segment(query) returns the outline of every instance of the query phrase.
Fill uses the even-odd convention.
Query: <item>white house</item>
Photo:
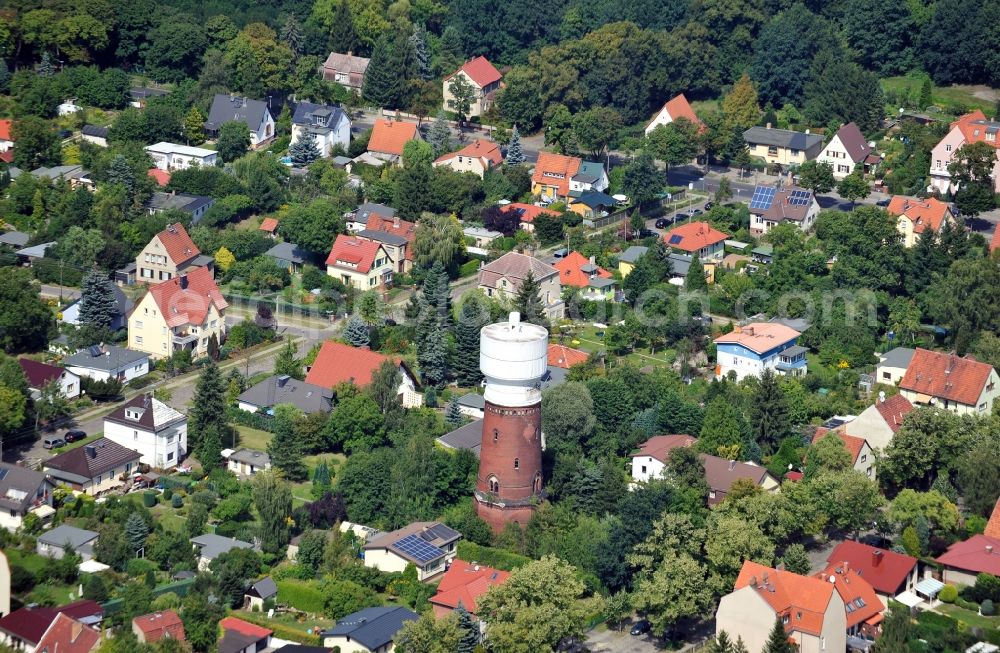
[[[0,527],[12,531],[21,527],[24,517],[30,512],[42,517],[50,517],[55,511],[51,508],[53,486],[45,474],[20,466],[0,462]]]
[[[227,448],[221,451],[221,456],[226,465],[226,469],[241,477],[249,477],[260,471],[272,469],[269,455],[265,452],[244,448],[236,450]]]
[[[829,164],[833,170],[834,179],[841,180],[857,169],[864,171],[866,164],[878,163],[879,157],[873,153],[872,147],[865,139],[856,123],[850,122],[840,127],[829,143],[823,148],[822,153],[816,158],[817,162]]]
[[[671,99],[667,102],[663,106],[646,126],[644,130],[645,135],[648,136],[659,126],[664,126],[673,122],[679,118],[685,118],[691,122],[700,129],[704,129],[704,125],[698,117],[684,95],[685,94],[681,94]]]
[[[805,375],[807,367],[805,356],[807,348],[797,345],[797,339],[801,334],[797,331],[780,323],[768,322],[757,322],[741,327],[736,327],[731,333],[716,337],[717,355],[716,378],[724,378],[732,371],[738,381],[749,376],[761,376],[766,368],[780,374],[799,376]]]
[[[81,127],[81,140],[91,143],[100,147],[108,147],[107,139],[109,132],[109,128],[88,124]]]
[[[187,417],[149,394],[141,394],[121,406],[104,418],[104,434],[107,439],[139,452],[143,463],[159,469],[170,469],[176,466],[187,453]]]
[[[375,568],[386,572],[403,571],[410,563],[416,567],[418,580],[424,581],[444,572],[449,564],[457,555],[457,541],[463,537],[460,533],[439,522],[415,522],[403,528],[376,536],[366,542],[361,548],[365,566]]]
[[[144,376],[149,373],[150,364],[149,359],[149,354],[112,345],[97,345],[81,350],[64,360],[66,369],[77,375],[99,381],[115,378],[125,382]]]
[[[217,158],[217,152],[208,149],[183,145],[162,141],[144,148],[150,155],[156,168],[165,171],[183,170],[192,167],[198,167],[215,166]]]
[[[671,451],[676,448],[693,446],[698,440],[690,435],[659,435],[653,437],[641,444],[639,450],[631,455],[632,459],[632,480],[638,482],[645,482],[663,477],[663,471],[667,463]]]
[[[64,368],[21,357],[18,361],[26,378],[34,398],[40,396],[42,390],[51,383],[56,382],[59,386],[61,395],[69,399],[79,397],[81,390],[80,376]]]
[[[269,145],[275,136],[275,121],[269,110],[268,102],[233,95],[215,94],[208,118],[203,125],[207,135],[212,138],[217,137],[222,125],[228,122],[240,122],[246,125],[250,134],[251,148],[256,149]]]
[[[879,362],[876,367],[876,383],[887,385],[896,385],[902,380],[912,360],[916,349],[903,347],[897,347],[879,355]]]
[[[323,157],[330,157],[335,146],[340,146],[345,152],[349,146],[351,131],[351,122],[348,116],[339,106],[316,104],[302,101],[297,104],[292,118],[291,135],[291,142],[295,143],[305,136],[312,137],[315,141],[318,149]]]

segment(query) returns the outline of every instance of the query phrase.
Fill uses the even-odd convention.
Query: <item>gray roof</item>
[[[140,87],[130,88],[129,93],[133,99],[144,99],[150,97],[157,97],[167,95],[167,91],[152,88]]]
[[[767,321],[774,323],[781,324],[801,333],[807,330],[812,325],[805,318],[791,318],[775,317]]]
[[[207,254],[199,254],[185,264],[185,268],[188,269],[196,267],[205,267],[214,264],[214,256]]]
[[[746,130],[743,135],[746,142],[756,144],[789,148],[799,150],[808,150],[822,145],[823,141],[822,136],[789,130],[756,126]]]
[[[34,500],[39,490],[46,482],[45,475],[27,468],[0,462],[0,509],[12,509],[18,512],[23,512]]]
[[[241,448],[228,455],[228,459],[253,465],[256,467],[268,467],[270,463],[269,455],[265,452],[247,448]]]
[[[601,163],[586,161],[582,161],[577,172],[572,179],[584,183],[594,183],[601,179],[603,171],[603,166]]]
[[[252,549],[253,545],[242,541],[214,534],[204,534],[191,538],[192,543],[200,548],[200,556],[209,560],[213,560],[219,556],[233,549]]]
[[[479,409],[484,409],[485,405],[485,399],[483,395],[476,393],[468,393],[457,399],[457,404],[463,406]]]
[[[163,210],[176,209],[189,213],[193,213],[204,206],[214,204],[214,199],[207,196],[192,195],[183,193],[174,194],[161,192],[155,192],[147,204],[149,208],[155,210]]]
[[[559,271],[554,267],[536,258],[517,252],[509,252],[480,268],[479,273],[479,284],[493,288],[501,278],[507,278],[516,282],[513,289],[515,292],[520,286],[520,282],[525,279],[530,269],[536,281],[541,281],[550,277],[559,275]]]
[[[266,600],[276,595],[278,591],[275,581],[269,576],[268,576],[253,583],[247,592],[250,596],[254,596]]]
[[[308,254],[293,243],[282,242],[276,244],[263,254],[279,260],[286,261],[296,264],[302,264],[306,262]]]
[[[63,548],[68,545],[77,550],[98,537],[98,533],[90,530],[82,529],[63,524],[54,528],[38,537],[38,541],[53,546]]]
[[[582,204],[592,209],[597,208],[602,206],[607,207],[612,207],[616,204],[616,200],[612,197],[602,192],[596,191],[585,191],[574,202]]]
[[[109,131],[109,127],[102,127],[88,124],[83,126],[81,133],[84,135],[102,138],[107,138]]]
[[[323,632],[322,637],[339,636],[349,637],[353,641],[361,644],[370,650],[376,650],[392,641],[405,622],[419,620],[419,615],[409,609],[401,607],[373,607],[361,610],[338,620],[336,626]]]
[[[619,262],[636,263],[643,255],[647,253],[649,248],[645,246],[637,246],[633,245],[624,250],[618,257]]]
[[[676,253],[670,253],[668,256],[671,266],[671,274],[676,277],[686,277],[687,273],[692,261],[692,257],[688,255],[684,255]]]
[[[401,246],[405,245],[409,242],[405,237],[395,234],[383,231],[365,229],[357,233],[359,237],[393,246]]]
[[[357,56],[350,53],[345,54],[341,53],[331,52],[324,64],[324,67],[343,73],[357,73],[364,74],[370,62],[369,58]]]
[[[57,166],[49,168],[45,167],[40,167],[31,171],[32,176],[40,179],[43,178],[51,180],[55,180],[61,177],[67,179],[72,179],[84,176],[88,173],[83,169],[82,165],[77,164],[75,165],[67,165]]]
[[[53,241],[24,248],[16,251],[15,254],[30,258],[39,258],[44,257],[46,250],[51,247],[57,244]]]
[[[258,383],[238,396],[239,401],[263,408],[269,408],[279,404],[292,404],[306,413],[329,412],[332,408],[333,391],[329,389],[286,376],[274,375]]]
[[[134,306],[134,302],[125,294],[119,286],[115,285],[113,287],[113,291],[115,298],[115,310],[118,315],[125,315],[131,311]],[[79,303],[79,299],[67,306],[67,308],[74,304]]]
[[[82,447],[70,449],[51,458],[43,463],[45,470],[56,479],[80,483],[88,482],[97,477],[123,467],[130,463],[138,464],[141,458],[140,453],[106,438],[101,438]]]
[[[478,458],[481,449],[482,429],[482,419],[473,421],[439,437],[436,441],[449,448],[471,450]]]
[[[222,638],[218,646],[218,653],[243,653],[248,647],[252,647],[263,638],[252,635],[244,634],[234,630],[224,630]]]
[[[806,347],[799,345],[794,345],[781,351],[780,354],[784,356],[792,357],[797,355],[802,354],[808,353],[809,349]]]
[[[204,124],[205,130],[218,131],[224,123],[233,121],[245,123],[251,132],[256,132],[268,113],[267,102],[238,96],[222,94],[215,94],[208,118]]]
[[[305,125],[315,129],[318,128],[325,131],[334,129],[342,119],[346,119],[346,115],[339,106],[318,104],[303,101],[297,104],[292,119],[292,123],[298,125]]]
[[[915,349],[903,347],[897,347],[880,355],[881,360],[880,365],[890,367],[907,369],[915,353]]]
[[[103,348],[96,346],[80,350],[66,359],[64,363],[67,367],[72,366],[105,371],[122,368],[149,358],[147,353],[105,344]]]
[[[377,203],[363,203],[356,209],[353,221],[363,224],[367,224],[368,219],[371,214],[375,214],[387,218],[393,218],[396,214],[396,209]]]
[[[16,247],[24,247],[30,240],[29,234],[18,231],[8,231],[6,232],[0,233],[0,245],[8,245]]]

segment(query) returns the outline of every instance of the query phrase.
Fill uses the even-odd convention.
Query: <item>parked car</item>
[[[674,217],[674,221],[677,222],[688,219],[692,216],[691,215],[687,213],[677,213]]]
[[[875,205],[879,207],[886,207],[890,204],[891,200],[891,198],[886,198],[876,201]]]
[[[704,211],[709,211],[713,208],[714,204],[714,203],[710,201],[705,203],[704,207]]]
[[[634,636],[638,636],[649,632],[651,626],[649,621],[645,619],[641,619],[634,624],[630,630],[630,635]]]
[[[84,439],[88,436],[84,431],[80,430],[70,430],[64,435],[65,442],[70,443],[79,441]]]
[[[672,220],[669,218],[660,218],[655,221],[655,228],[662,229],[667,227],[671,225]]]
[[[657,232],[644,228],[639,230],[638,235],[639,238],[647,238],[654,237],[658,236]]]
[[[691,211],[691,215],[694,216],[700,215],[703,213],[703,209],[696,208]]]
[[[45,438],[43,441],[43,448],[50,450],[60,448],[66,445],[66,441],[61,438],[57,437],[50,438]]]

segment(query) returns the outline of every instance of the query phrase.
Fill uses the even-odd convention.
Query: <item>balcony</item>
[[[478,490],[474,490],[474,495],[477,501],[502,508],[510,508],[530,506],[536,506],[547,497],[547,491],[543,488],[540,492],[524,499],[501,499],[497,494]]]
[[[198,334],[184,332],[186,333],[174,333],[172,336],[172,342],[175,351],[186,349],[195,349],[199,338]]]

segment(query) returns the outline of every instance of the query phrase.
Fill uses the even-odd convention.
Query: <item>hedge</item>
[[[249,611],[241,611],[234,614],[243,620],[266,628],[272,630],[275,637],[296,642],[304,645],[321,646],[321,638],[318,634],[314,635],[309,635],[304,632],[267,618],[266,613],[256,613]],[[321,629],[317,626],[314,630],[317,634]]]
[[[226,409],[226,419],[233,423],[269,432],[273,432],[274,429],[273,424],[274,420],[272,416],[264,414],[249,412],[238,408],[230,407]]]
[[[531,558],[499,549],[480,545],[464,540],[459,540],[457,548],[457,557],[462,560],[476,563],[507,571],[526,565],[532,562]]]
[[[279,603],[286,604],[298,610],[310,613],[322,613],[325,605],[325,598],[317,583],[310,581],[303,581],[289,578],[276,582],[278,590],[277,599]]]

